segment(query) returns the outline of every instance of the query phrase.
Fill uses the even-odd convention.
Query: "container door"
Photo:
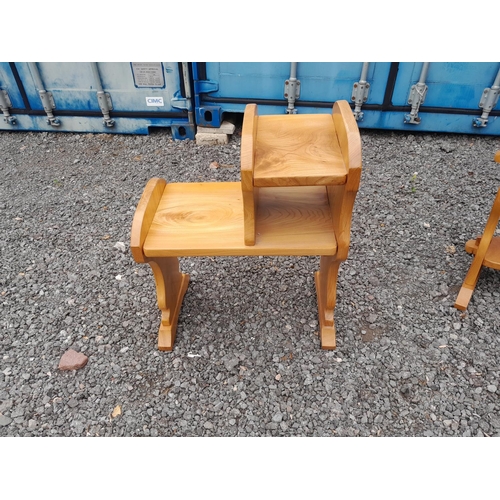
[[[491,111],[487,126],[478,128],[474,124],[475,119],[483,113],[479,105],[485,89],[492,86],[498,73],[500,63],[482,62],[477,63],[465,62],[430,62],[425,80],[426,87],[425,100],[421,105],[418,112],[420,120],[419,124],[404,124],[404,116],[410,108],[408,101],[410,97],[412,87],[418,82],[422,71],[423,63],[411,62],[399,63],[398,72],[392,99],[392,111],[398,111],[401,115],[396,119],[392,117],[390,128],[421,131],[500,135],[500,126],[498,105]]]
[[[20,129],[29,130],[118,133],[146,134],[150,126],[171,127],[175,138],[194,138],[194,124],[190,122],[191,99],[186,97],[181,63],[158,62],[154,63],[82,63],[28,63],[10,63],[11,72],[16,73],[20,93],[25,99],[15,103],[23,110],[24,120],[20,120]],[[51,122],[50,113],[58,123]]]
[[[196,111],[196,120],[199,125],[216,127],[220,125],[222,113],[242,113],[246,104],[250,102],[258,103],[260,114],[278,114],[286,112],[287,108],[286,84],[290,77],[292,62],[248,63],[214,62],[212,63],[193,63],[195,86],[197,92]],[[298,96],[294,103],[297,113],[330,113],[334,101],[343,99],[353,102],[353,85],[359,81],[362,73],[363,63],[297,62],[296,67],[296,77],[299,83]],[[390,67],[390,63],[369,63],[367,77],[369,88],[364,105],[367,109],[374,106],[381,106],[384,100]]]

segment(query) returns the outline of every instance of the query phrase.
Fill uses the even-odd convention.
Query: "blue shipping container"
[[[168,62],[131,63],[127,62],[87,63],[53,63],[2,62],[0,66],[0,105],[4,119],[0,121],[0,130],[23,131],[99,132],[125,134],[147,134],[150,127],[171,127],[174,139],[195,138],[195,127],[192,109],[191,84],[188,63]]]
[[[199,126],[219,127],[226,113],[243,113],[246,103],[258,103],[260,114],[301,113],[330,113],[334,101],[345,99],[350,102],[360,127],[364,128],[487,135],[500,135],[500,112],[497,105],[500,91],[500,64],[496,62],[457,62],[453,63],[383,62],[363,63],[359,62],[329,63],[302,62],[296,63],[283,62],[269,63],[207,62],[192,64],[194,82],[195,120]]]

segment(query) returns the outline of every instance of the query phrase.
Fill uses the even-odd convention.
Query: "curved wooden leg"
[[[183,298],[188,286],[189,280],[189,275],[180,272],[178,258],[174,257],[166,257],[153,260],[148,260],[154,275],[156,286],[158,306],[162,314],[161,322],[159,330],[158,345],[159,350],[164,351],[171,351],[175,340],[177,324]]]
[[[341,261],[332,256],[321,256],[320,261],[320,270],[315,273],[315,278],[318,306],[321,345],[322,349],[328,349],[332,350],[336,348],[336,333],[334,321],[334,311],[336,303],[337,281],[339,268]]]
[[[467,273],[460,291],[455,303],[455,308],[461,310],[465,310],[468,305],[479,278],[485,256],[491,242],[500,217],[500,188],[495,199],[483,234],[478,242],[478,244],[473,261]],[[467,241],[466,249],[472,247],[471,243]]]

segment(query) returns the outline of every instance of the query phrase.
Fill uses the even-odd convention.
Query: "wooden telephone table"
[[[493,237],[494,233],[500,218],[500,188],[495,198],[483,235],[474,240],[468,240],[464,248],[467,252],[475,255],[455,303],[455,307],[460,310],[466,310],[478,280],[482,266],[500,270],[500,237]],[[500,150],[495,155],[495,161],[500,163]]]
[[[241,182],[171,183],[155,177],[148,182],[135,212],[131,233],[131,252],[136,262],[150,264],[155,278],[158,304],[161,314],[158,342],[159,350],[172,350],[182,301],[188,286],[189,275],[180,272],[178,257],[217,256],[289,256],[320,255],[320,269],[315,275],[319,315],[321,348],[336,349],[334,317],[338,271],[341,262],[348,257],[352,212],[361,177],[361,142],[358,127],[347,101],[337,101],[333,107],[332,114],[310,114],[258,116],[256,104],[250,104],[245,107],[241,145]]]

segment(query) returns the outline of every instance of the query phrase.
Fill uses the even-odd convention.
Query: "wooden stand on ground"
[[[467,252],[475,255],[455,303],[455,307],[460,310],[466,310],[478,280],[482,266],[500,270],[500,237],[493,237],[494,233],[500,218],[500,188],[495,198],[484,232],[482,236],[474,240],[468,240],[464,248]],[[500,163],[500,151],[495,154],[495,161]]]
[[[148,182],[135,213],[131,236],[131,251],[136,262],[151,264],[156,283],[158,304],[162,314],[158,345],[160,350],[172,350],[180,308],[190,277],[179,271],[178,257],[216,256],[320,255],[320,269],[315,275],[322,349],[336,348],[334,316],[339,265],[348,255],[352,211],[361,176],[361,143],[358,127],[347,101],[335,102],[331,115],[302,115],[258,116],[256,104],[247,104],[244,117],[241,148],[241,182],[176,183],[168,184],[162,179],[154,178]]]

